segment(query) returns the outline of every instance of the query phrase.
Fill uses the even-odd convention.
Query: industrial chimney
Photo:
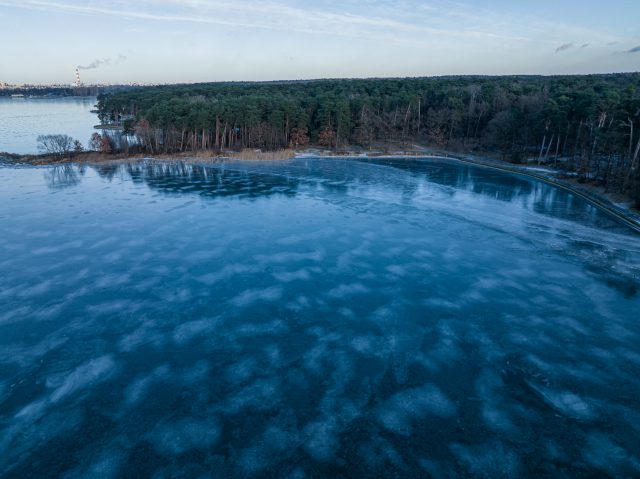
[[[81,85],[79,70],[80,69],[76,68],[75,73],[76,77],[75,86],[79,88]]]

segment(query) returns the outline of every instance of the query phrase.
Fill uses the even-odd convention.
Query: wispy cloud
[[[640,53],[640,45],[635,47],[634,47],[626,51],[626,53],[632,54],[633,53]]]
[[[216,0],[140,0],[135,3],[123,3],[106,0],[100,3],[72,1],[52,2],[40,0],[0,0],[0,5],[31,9],[90,15],[113,16],[167,22],[181,22],[218,25],[243,28],[253,28],[314,34],[331,34],[343,36],[389,35],[397,38],[405,36],[440,36],[466,38],[516,40],[525,41],[530,40],[520,35],[493,29],[461,28],[457,26],[428,26],[436,22],[425,22],[423,18],[412,18],[407,4],[395,17],[362,13],[362,7],[355,13],[344,8],[334,9],[301,8],[283,2],[257,1],[232,2]],[[381,11],[377,4],[368,10]],[[407,18],[401,18],[403,13]]]
[[[615,28],[611,19],[587,25],[588,16],[579,20],[569,15],[551,15],[541,6],[522,7],[518,2],[501,3],[501,8],[481,6],[469,0],[135,0],[0,0],[0,10],[21,23],[23,27],[0,29],[0,40],[18,43],[18,48],[0,52],[0,57],[19,59],[34,51],[42,51],[50,38],[59,51],[69,51],[83,69],[101,68],[100,78],[138,77],[147,80],[157,77],[176,79],[241,78],[293,78],[315,76],[474,73],[566,72],[613,69],[628,70],[636,55],[623,55],[628,47],[637,44],[637,38],[630,36],[629,29]],[[71,24],[80,24],[78,30],[90,35],[93,24],[98,34],[107,37],[115,28],[120,34],[103,43],[96,35],[90,42],[74,44],[77,35]],[[114,54],[133,48],[127,68],[105,68],[118,64]],[[614,42],[620,45],[610,65],[600,59],[606,45]],[[34,17],[46,17],[50,20],[45,32],[30,31]],[[208,54],[215,55],[219,69],[204,64],[200,58]],[[219,44],[233,42],[232,48],[215,49]],[[160,56],[171,68],[159,69]],[[573,63],[566,62],[571,55],[576,57]],[[54,24],[66,26],[54,31]],[[238,62],[236,55],[241,55],[245,62]],[[59,65],[51,59],[52,69]],[[35,78],[41,74],[33,70]]]
[[[293,0],[138,0],[134,2],[119,0],[103,0],[99,2],[86,0],[0,0],[0,5],[20,8],[98,16],[109,16],[152,21],[218,25],[238,28],[275,30],[285,32],[390,40],[395,43],[408,40],[415,44],[441,42],[446,39],[476,39],[488,42],[511,41],[518,42],[553,43],[558,41],[553,32],[560,31],[584,42],[588,33],[594,41],[603,42],[617,40],[604,34],[575,25],[554,23],[538,17],[491,10],[460,0],[363,0],[324,0],[320,2],[301,3]]]
[[[574,44],[572,43],[566,43],[559,46],[555,49],[555,53],[557,53],[565,51],[570,49],[574,47]]]

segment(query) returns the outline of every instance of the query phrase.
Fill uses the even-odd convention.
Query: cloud
[[[565,43],[556,48],[555,53],[557,53],[568,50],[574,47],[574,44],[572,43]]]
[[[635,47],[634,47],[626,51],[626,53],[632,54],[635,53],[639,53],[640,51],[640,45]]]
[[[99,68],[99,67],[114,64],[112,65],[117,65],[121,62],[126,60],[127,58],[126,56],[121,54],[114,61],[110,58],[97,59],[89,64],[85,65],[79,65],[77,68],[80,70],[89,70]]]
[[[581,44],[580,49],[584,49],[589,47],[591,45],[588,43],[586,43],[582,45]]]
[[[103,81],[127,78],[153,82],[160,74],[164,81],[205,81],[209,79],[268,79],[325,76],[383,76],[481,72],[486,73],[535,72],[543,57],[571,39],[569,54],[577,54],[588,40],[590,46],[581,56],[612,40],[635,45],[635,41],[622,36],[616,38],[604,24],[595,29],[576,23],[559,23],[560,16],[550,18],[541,10],[532,9],[525,15],[513,8],[503,8],[497,11],[479,7],[468,0],[320,0],[313,2],[294,0],[245,0],[234,2],[219,0],[139,0],[135,2],[120,0],[0,0],[0,7],[16,8],[15,17],[28,22],[29,16],[17,10],[55,15],[57,21],[70,22],[83,17],[106,31],[121,27],[129,34],[112,39],[111,43],[120,45],[135,36],[137,48],[150,50],[155,45],[166,45],[167,68],[161,73],[142,67],[143,62],[127,65],[129,72],[109,67],[104,57],[112,54],[99,51],[95,58],[80,57],[73,61],[85,67],[101,68]],[[245,68],[235,64],[217,70],[196,60],[195,56],[208,45],[230,38],[251,66]],[[552,62],[546,62],[538,74],[589,68],[585,66],[565,65],[560,47]],[[275,52],[259,56],[260,46],[283,45],[282,62],[271,61],[265,69],[261,62]],[[184,36],[184,41],[195,47],[185,56],[179,45],[170,41],[169,35]],[[65,43],[72,41],[73,29],[66,29],[54,40]],[[38,46],[37,35],[31,34],[26,41]],[[620,55],[619,63],[629,63],[633,57]],[[227,53],[220,53],[220,62],[231,62]],[[148,51],[149,60],[163,52]],[[626,66],[616,66],[616,70],[628,70]],[[34,70],[30,73],[37,78],[41,73]],[[598,64],[598,71],[609,67]],[[127,50],[119,46],[117,52]],[[399,46],[407,49],[394,51]]]
[[[473,21],[464,27],[458,25],[434,27],[423,21],[425,17],[415,18],[415,11],[400,8],[394,18],[375,6],[364,12],[360,8],[350,12],[346,6],[322,9],[297,7],[293,2],[265,2],[252,0],[236,3],[218,0],[141,0],[124,8],[120,3],[106,0],[98,5],[71,0],[50,2],[41,0],[0,0],[0,5],[18,8],[97,16],[111,16],[154,21],[220,25],[239,28],[274,30],[312,34],[333,34],[343,36],[379,38],[383,36],[396,40],[403,36],[421,36],[471,38],[494,40],[511,40],[526,41],[530,40],[511,31],[502,31],[494,25],[486,25],[480,30]]]

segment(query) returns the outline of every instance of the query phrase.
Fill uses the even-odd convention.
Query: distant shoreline
[[[0,95],[0,99],[4,98],[5,99],[21,100],[28,99],[54,99],[58,100],[71,99],[92,99],[98,97],[95,95],[24,95],[20,96],[10,95]]]

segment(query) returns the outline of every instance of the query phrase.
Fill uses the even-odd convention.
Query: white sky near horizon
[[[419,0],[248,0],[244,1],[200,0],[0,0],[0,83],[73,83],[75,66],[95,67],[80,71],[86,83],[142,82],[154,83],[354,77],[419,76],[469,74],[555,74],[640,71],[640,0],[611,0],[607,2],[568,0],[521,2],[502,0],[471,1]]]

